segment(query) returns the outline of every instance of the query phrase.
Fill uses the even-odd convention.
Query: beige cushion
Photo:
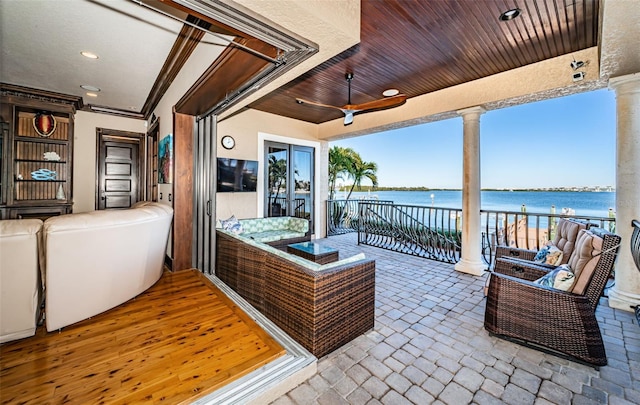
[[[559,248],[564,253],[560,264],[564,264],[567,263],[573,250],[580,230],[586,229],[586,224],[578,222],[561,219],[558,223],[556,234],[552,244]]]
[[[604,240],[583,228],[578,234],[573,254],[571,256],[568,263],[575,273],[576,279],[572,291],[574,293],[582,295],[585,293],[586,289],[590,282],[600,257]]]
[[[0,343],[22,338],[34,335],[39,314],[39,307],[42,290],[39,269],[39,258],[38,254],[41,235],[42,221],[38,219],[25,219],[21,220],[0,220]]]
[[[123,303],[151,287],[162,275],[167,243],[173,212],[172,207],[159,203],[148,203],[122,210],[105,210],[56,216],[47,219],[43,226],[45,261],[46,326],[48,331],[55,330],[96,315]]]

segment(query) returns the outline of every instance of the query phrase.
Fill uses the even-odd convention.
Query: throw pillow
[[[545,264],[549,265],[558,266],[562,262],[563,254],[562,250],[551,244],[544,247],[538,251],[534,258],[534,262],[541,264]]]
[[[537,253],[534,258],[535,263],[543,263],[546,259],[547,254],[548,256],[549,250],[549,245],[547,245],[540,249]]]
[[[542,277],[534,281],[534,283],[544,286],[553,288],[565,291],[569,291],[572,287],[575,280],[575,276],[568,264],[564,264],[551,271]]]
[[[555,246],[550,246],[549,249],[549,253],[547,254],[545,264],[556,266],[558,266],[561,264],[563,257],[563,251],[558,248]]]
[[[243,231],[242,226],[239,221],[238,221],[234,215],[232,215],[229,219],[220,221],[224,230],[237,234],[241,234]]]

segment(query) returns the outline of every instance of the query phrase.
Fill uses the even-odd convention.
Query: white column
[[[481,218],[480,213],[481,205],[480,190],[480,115],[486,111],[481,107],[471,107],[457,112],[463,117],[463,179],[462,202],[462,242],[461,259],[455,266],[455,270],[474,275],[482,275],[487,266],[482,260],[481,251]]]
[[[315,203],[320,209],[315,211],[320,213],[316,218],[316,222],[320,225],[316,229],[316,238],[325,238],[326,236],[327,225],[326,221],[327,217],[327,202],[329,194],[328,166],[329,162],[329,142],[325,141],[320,141],[320,147],[316,149],[316,154],[320,156],[316,159],[317,164],[315,169],[316,173],[315,180],[319,186],[315,190],[319,190],[315,198]]]
[[[640,272],[636,267],[631,255],[630,242],[632,232],[631,219],[640,219],[640,72],[610,79],[608,86],[616,92],[617,123],[616,150],[616,233],[621,236],[622,240],[615,268],[615,285],[609,292],[609,303],[610,307],[631,311],[631,306],[640,305]]]

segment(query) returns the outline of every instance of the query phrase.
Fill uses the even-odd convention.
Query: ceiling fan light
[[[514,19],[519,16],[521,12],[519,8],[515,8],[506,11],[500,14],[499,19],[501,21],[508,21]]]
[[[84,89],[85,90],[92,92],[99,92],[102,90],[99,88],[94,86],[88,85],[81,85],[80,87]]]
[[[99,56],[91,52],[87,51],[81,51],[80,54],[85,57],[91,59],[98,59],[99,57]]]
[[[399,94],[399,90],[397,89],[388,89],[384,91],[383,90],[382,95],[385,97],[389,97],[394,96]]]

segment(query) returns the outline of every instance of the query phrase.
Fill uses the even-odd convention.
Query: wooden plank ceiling
[[[363,103],[381,98],[384,89],[395,88],[410,98],[597,45],[599,0],[440,0],[434,1],[412,0],[363,0],[361,10],[361,43],[329,60],[275,91],[250,104],[251,108],[314,123],[320,123],[342,117],[341,111],[295,103],[296,97],[341,107],[347,103],[347,84],[343,75],[352,71],[355,75],[352,84],[352,103]],[[521,9],[521,16],[510,21],[499,21],[500,14],[515,7]]]

